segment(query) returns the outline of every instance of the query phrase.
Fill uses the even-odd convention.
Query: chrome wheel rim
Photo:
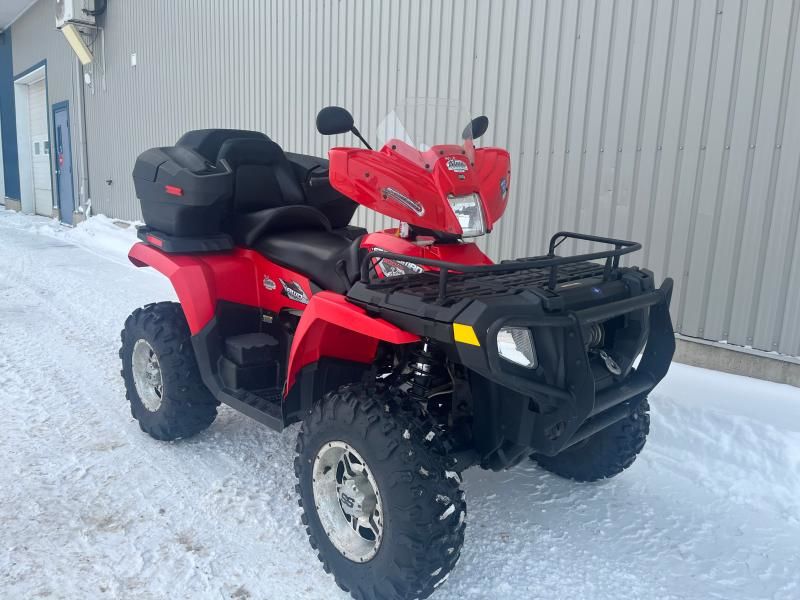
[[[134,346],[131,362],[133,379],[137,393],[144,407],[151,412],[155,412],[160,408],[163,398],[163,379],[157,355],[150,344],[145,339],[139,339]]]
[[[332,441],[323,445],[317,454],[312,471],[312,484],[316,511],[325,532],[334,547],[345,557],[354,562],[363,563],[373,558],[379,549],[383,535],[383,510],[380,492],[370,469],[360,454],[347,443],[339,441]]]

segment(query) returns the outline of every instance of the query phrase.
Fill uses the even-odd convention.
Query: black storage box
[[[268,139],[263,133],[244,130],[220,129],[187,131],[178,141],[175,146],[156,148],[145,151],[138,157],[133,172],[136,194],[140,201],[144,220],[148,227],[171,236],[188,237],[200,237],[222,233],[223,221],[229,212],[233,192],[234,176],[227,167],[217,162],[217,155],[222,144],[229,139]]]
[[[134,183],[137,196],[140,200],[144,220],[148,227],[175,236],[201,236],[219,233],[232,196],[233,182],[232,173],[221,165],[214,166],[193,150],[180,146],[148,149],[137,158],[133,173]]]

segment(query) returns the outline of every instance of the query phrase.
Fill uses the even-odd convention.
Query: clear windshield
[[[380,122],[377,129],[378,148],[400,142],[408,148],[397,148],[408,151],[402,153],[427,163],[425,155],[433,146],[449,145],[458,146],[469,152],[472,152],[472,142],[471,113],[459,101],[434,98],[414,98],[405,101],[394,108]]]

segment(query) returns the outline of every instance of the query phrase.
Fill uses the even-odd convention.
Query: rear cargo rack
[[[571,280],[581,276],[602,276],[603,281],[607,281],[614,270],[619,267],[621,257],[641,249],[641,243],[612,238],[569,232],[558,232],[551,237],[547,255],[506,261],[492,265],[468,265],[405,255],[379,250],[370,251],[361,264],[361,283],[370,284],[370,271],[375,270],[383,259],[399,261],[438,269],[438,293],[435,301],[442,304],[447,297],[450,274],[473,274],[477,276],[488,274],[510,274],[522,271],[548,269],[546,276],[537,278],[551,291],[565,278]],[[569,239],[600,243],[615,246],[609,250],[563,257],[556,256],[555,251],[562,243]],[[587,262],[605,259],[604,266]],[[561,274],[560,268],[573,265],[565,269]]]

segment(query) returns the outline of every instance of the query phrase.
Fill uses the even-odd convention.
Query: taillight
[[[170,185],[165,185],[165,192],[168,194],[176,196],[182,196],[183,194],[183,189],[179,187]]]

